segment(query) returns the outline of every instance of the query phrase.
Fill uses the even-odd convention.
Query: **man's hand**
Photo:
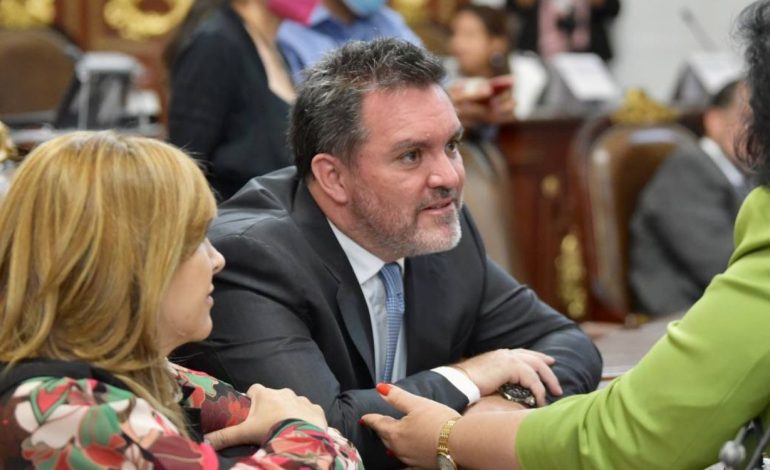
[[[466,416],[474,414],[494,412],[499,412],[518,411],[528,409],[523,404],[508,400],[499,394],[493,394],[488,396],[483,397],[477,402],[469,406],[463,411],[463,415]]]
[[[539,352],[522,349],[500,349],[475,356],[452,366],[464,372],[479,389],[481,396],[492,395],[503,383],[516,383],[530,389],[535,397],[538,407],[545,404],[546,385],[551,393],[555,395],[562,395],[562,390],[557,379],[550,367],[556,360],[552,357]]]

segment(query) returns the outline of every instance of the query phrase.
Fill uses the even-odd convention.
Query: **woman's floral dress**
[[[265,468],[354,469],[363,467],[356,449],[334,429],[324,430],[301,420],[286,420],[273,426],[263,447],[241,458],[226,458],[220,455],[207,443],[184,437],[168,419],[142,399],[123,389],[91,378],[77,379],[65,377],[36,377],[27,380],[0,398],[0,468],[85,469],[99,468],[144,469],[156,468],[171,469]],[[199,415],[198,431],[202,434],[239,423],[247,416],[250,406],[249,398],[211,376],[173,365],[172,369],[184,393],[183,406],[189,414]]]

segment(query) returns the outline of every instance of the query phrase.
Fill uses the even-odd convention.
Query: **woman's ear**
[[[330,154],[322,153],[314,156],[311,162],[311,171],[320,189],[332,200],[336,203],[342,205],[347,203],[349,199],[348,195],[347,180],[348,169],[344,163],[336,157]]]

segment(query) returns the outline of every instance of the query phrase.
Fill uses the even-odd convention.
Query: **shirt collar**
[[[377,275],[386,263],[382,260],[361,246],[345,234],[328,219],[327,220],[334,234],[347,257],[360,285]],[[396,261],[399,265],[403,275],[404,267],[404,257]]]
[[[707,137],[702,137],[699,143],[702,150],[710,157],[732,185],[737,188],[745,185],[746,177],[744,174],[725,154],[717,142]]]

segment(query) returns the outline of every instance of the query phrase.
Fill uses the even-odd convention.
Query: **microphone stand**
[[[763,454],[764,450],[770,443],[770,428],[764,430],[761,420],[758,416],[742,427],[738,432],[735,439],[726,442],[721,449],[719,454],[720,462],[725,465],[725,470],[733,470],[743,463],[746,456],[746,441],[750,438],[755,436],[759,438],[755,449],[743,470],[761,470],[765,468],[763,464]]]
[[[692,11],[687,7],[683,7],[680,11],[681,18],[697,41],[704,50],[711,51],[717,50],[717,47],[701,23]]]

